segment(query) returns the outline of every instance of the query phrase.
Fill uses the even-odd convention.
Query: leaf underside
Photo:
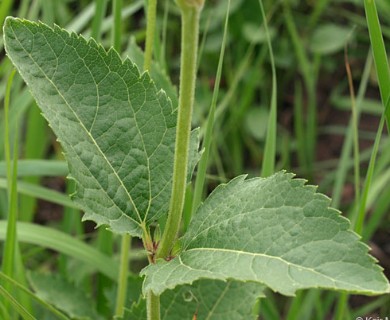
[[[173,320],[192,319],[196,313],[198,319],[229,320],[241,320],[256,319],[252,309],[257,299],[262,295],[263,287],[255,283],[250,282],[246,283],[234,281],[225,282],[213,280],[200,280],[195,282],[192,286],[187,285],[178,287],[173,290],[167,291],[161,296],[161,320]],[[125,319],[146,319],[146,304],[144,299],[130,309],[125,316]]]
[[[51,28],[43,24],[8,17],[4,26],[5,47],[8,55],[27,84],[62,146],[69,165],[70,175],[77,183],[77,191],[74,198],[85,212],[84,220],[94,220],[98,225],[107,224],[114,232],[142,236],[142,226],[146,225],[167,213],[172,181],[176,120],[176,112],[163,90],[158,90],[147,73],[140,74],[136,66],[129,60],[122,61],[117,53],[113,50],[106,51],[93,40],[87,41],[82,37],[69,33],[58,27]],[[192,146],[196,145],[196,136],[192,135]]]
[[[293,175],[280,172],[266,179],[258,178],[246,180],[244,176],[238,177],[227,184],[219,186],[198,210],[182,240],[182,252],[170,262],[160,261],[156,264],[146,267],[142,272],[146,277],[143,288],[144,292],[152,290],[155,294],[159,294],[178,285],[189,284],[196,280],[204,278],[224,280],[230,279],[259,282],[276,291],[286,295],[294,295],[296,290],[315,287],[348,291],[367,294],[378,294],[389,292],[389,284],[372,256],[367,254],[368,247],[358,240],[358,235],[351,231],[349,222],[336,210],[328,207],[330,202],[329,198],[315,192],[316,187],[304,185],[304,180],[292,179]]]

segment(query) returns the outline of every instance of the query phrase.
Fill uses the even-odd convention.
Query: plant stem
[[[92,29],[91,36],[97,40],[98,41],[100,41],[101,28],[102,22],[103,21],[106,10],[106,0],[96,0],[96,5],[95,14],[92,25]]]
[[[113,35],[112,40],[113,38],[113,47],[119,52],[120,52],[121,42],[121,34],[122,24],[121,17],[123,0],[114,0],[113,3],[113,10],[114,22]]]
[[[151,291],[147,293],[147,319],[150,320],[159,320],[160,318],[160,297],[155,295],[151,292]]]
[[[196,64],[198,44],[199,18],[201,7],[194,4],[194,1],[182,0],[177,2],[181,8],[182,18],[182,40],[180,87],[178,117],[176,132],[176,138],[174,164],[173,182],[169,213],[167,222],[157,254],[157,258],[165,258],[169,256],[176,239],[180,226],[184,202],[186,182],[188,156],[188,152],[195,87],[196,73]]]
[[[115,316],[119,317],[123,317],[125,303],[126,299],[127,289],[128,266],[129,258],[129,253],[131,245],[131,238],[128,234],[122,235],[121,243],[121,247],[120,266],[119,271],[118,282],[116,302]]]
[[[167,221],[161,241],[156,255],[156,259],[169,257],[176,240],[181,221],[185,195],[188,157],[188,153],[190,138],[192,112],[194,100],[196,73],[196,66],[198,46],[199,20],[200,12],[203,6],[203,0],[178,0],[177,2],[181,10],[182,27],[181,50],[180,89],[179,97],[178,118],[177,122],[176,135],[174,164],[173,181],[169,212]],[[160,298],[149,291],[147,297],[147,306],[148,320],[160,320]]]
[[[146,41],[145,45],[144,66],[144,71],[146,71],[150,69],[152,58],[154,39],[156,20],[156,16],[157,0],[148,0],[147,13],[147,18]]]

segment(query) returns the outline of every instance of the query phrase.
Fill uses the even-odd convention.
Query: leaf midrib
[[[335,282],[338,282],[350,286],[360,289],[365,292],[368,290],[360,286],[343,281],[338,279],[336,280],[330,277],[311,268],[295,264],[285,260],[280,257],[268,255],[260,253],[244,252],[246,251],[228,249],[218,248],[194,248],[185,251],[182,253],[187,253],[192,251],[197,252],[195,251],[200,251],[221,252],[232,253],[242,255],[257,256],[269,259],[279,260],[283,263],[290,267],[291,266],[304,271],[310,272],[325,278],[329,280],[334,284],[334,288],[336,288]],[[213,273],[215,272],[208,270],[196,269],[190,266],[185,264],[179,255],[179,262],[185,267],[195,271],[205,271]],[[289,276],[293,282],[300,283],[295,280]],[[256,281],[261,281],[256,275]],[[262,280],[263,284],[265,282]]]

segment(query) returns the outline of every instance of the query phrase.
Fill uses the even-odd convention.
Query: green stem
[[[191,124],[192,112],[194,100],[196,72],[196,64],[198,44],[199,17],[202,5],[196,6],[193,0],[182,0],[178,2],[182,12],[182,43],[181,64],[180,87],[178,117],[176,132],[176,138],[174,164],[173,182],[169,213],[167,222],[157,254],[157,258],[165,258],[169,256],[176,239],[180,226],[185,194],[188,157],[188,152]]]
[[[154,39],[156,20],[156,16],[157,0],[148,0],[147,13],[147,18],[146,41],[145,46],[144,67],[144,71],[145,71],[149,70],[151,66],[152,56],[153,51]]]
[[[151,292],[151,291],[147,293],[147,319],[150,320],[159,320],[160,318],[160,297],[155,295]]]
[[[144,67],[144,71],[150,70],[152,58],[154,41],[156,20],[157,0],[148,0],[147,11],[147,21],[146,40],[145,44]],[[147,319],[152,320],[160,320],[160,297],[155,295],[151,292],[147,292]],[[147,244],[153,242],[149,239],[145,239]],[[150,263],[154,262],[150,259],[149,259]],[[145,236],[149,233],[144,232]]]
[[[92,29],[91,36],[98,41],[100,41],[101,27],[104,17],[106,10],[106,0],[96,0],[96,5],[95,14],[92,25]]]
[[[119,270],[118,282],[116,302],[115,317],[123,317],[126,298],[127,290],[128,267],[129,259],[129,253],[131,245],[131,239],[130,235],[126,234],[122,236],[121,243],[120,269]]]
[[[172,192],[168,217],[166,225],[158,250],[156,254],[156,258],[166,258],[170,256],[173,247],[175,243],[180,226],[185,197],[187,168],[191,126],[192,112],[194,100],[196,73],[196,66],[198,46],[199,20],[200,12],[203,6],[203,0],[178,0],[177,2],[181,10],[182,27],[180,88],[175,150],[173,180]],[[148,320],[160,320],[160,298],[151,292],[148,292],[147,299],[147,306]]]
[[[119,52],[120,52],[121,43],[122,23],[121,17],[123,0],[114,0],[113,3],[114,27],[113,25],[113,45],[115,49]]]

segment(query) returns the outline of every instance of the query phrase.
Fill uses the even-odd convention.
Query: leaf
[[[173,290],[167,291],[161,296],[161,320],[174,320],[191,319],[197,313],[198,319],[227,320],[241,320],[256,319],[252,309],[257,299],[262,295],[263,287],[253,282],[244,283],[235,281],[230,281],[226,282],[214,280],[200,280],[195,282],[192,286],[187,285],[178,287]],[[146,310],[145,301],[144,299],[130,309],[126,314],[125,319],[146,319]]]
[[[255,44],[262,44],[267,42],[267,38],[266,31],[264,26],[259,27],[259,25],[254,23],[248,22],[243,25],[243,27],[242,32],[245,39],[249,42]],[[269,28],[270,37],[271,41],[275,36],[277,31],[273,28]]]
[[[264,141],[266,137],[267,128],[269,115],[269,111],[264,107],[255,107],[257,108],[252,108],[247,111],[245,117],[245,127],[250,135],[256,139],[260,141]]]
[[[171,99],[173,108],[174,109],[178,108],[177,90],[175,86],[171,82],[168,76],[162,69],[159,64],[154,61],[153,60],[150,72],[151,78],[155,81],[156,85],[160,85],[162,89],[166,92],[167,96]],[[144,63],[144,54],[142,50],[137,45],[133,36],[129,42],[126,53],[131,60],[137,65],[140,70],[142,70]]]
[[[152,290],[155,294],[159,294],[178,285],[189,284],[196,280],[205,278],[225,280],[256,281],[269,287],[273,290],[286,295],[294,295],[296,290],[316,287],[351,291],[367,294],[378,294],[389,292],[389,284],[372,257],[367,254],[368,247],[358,240],[358,236],[350,230],[350,223],[336,210],[328,207],[331,199],[315,192],[316,187],[304,185],[304,181],[300,179],[292,179],[293,175],[280,172],[268,178],[258,178],[246,180],[244,176],[238,177],[227,184],[219,186],[200,207],[192,220],[187,232],[181,240],[183,250],[178,256],[169,262],[161,261],[145,268],[142,272],[146,277],[143,288],[144,292]]]
[[[93,220],[99,225],[106,224],[116,233],[129,233],[134,236],[142,236],[142,229],[148,224],[167,213],[172,181],[174,144],[175,140],[176,113],[163,90],[158,91],[147,73],[140,74],[136,66],[129,60],[122,61],[114,50],[106,51],[92,40],[88,41],[77,35],[68,33],[58,27],[50,28],[46,25],[8,17],[4,27],[5,44],[8,55],[30,88],[42,111],[59,140],[63,148],[69,165],[70,175],[77,182],[77,192],[74,197],[85,212],[84,220]]]
[[[38,273],[29,273],[29,279],[32,286],[38,297],[65,312],[71,317],[77,319],[91,319],[96,320],[101,318],[93,307],[93,303],[91,299],[87,297],[83,291],[59,276],[53,276],[48,274]]]
[[[339,51],[343,49],[347,42],[349,41],[352,34],[352,29],[341,26],[334,24],[327,24],[319,27],[315,30],[312,36],[310,44],[310,48],[313,52],[323,54],[331,54]]]

